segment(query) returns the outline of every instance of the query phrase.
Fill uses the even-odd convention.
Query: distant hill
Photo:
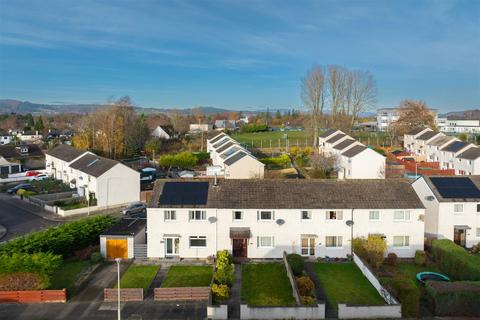
[[[48,104],[34,103],[27,101],[23,101],[11,99],[0,99],[0,114],[11,113],[24,114],[28,113],[37,114],[48,114],[71,113],[75,113],[84,114],[96,110],[104,105],[98,104]],[[182,109],[164,108],[154,108],[136,107],[137,112],[147,114],[164,113],[168,114],[179,110],[182,114],[191,114],[193,109],[191,108]],[[208,107],[199,107],[205,115],[220,113],[231,112],[231,110],[207,106]]]
[[[480,120],[480,109],[474,109],[472,110],[468,110],[462,111],[450,112],[439,116],[448,118],[450,120]]]

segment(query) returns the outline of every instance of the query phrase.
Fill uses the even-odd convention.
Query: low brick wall
[[[120,289],[120,300],[124,302],[133,301],[143,301],[143,289],[141,288],[123,288],[125,289]],[[104,291],[104,301],[107,302],[114,302],[118,301],[118,289],[116,288],[105,288]]]
[[[352,319],[385,318],[401,318],[401,305],[394,305],[372,306],[352,306],[344,304],[338,304],[338,319]]]
[[[317,306],[289,307],[253,307],[246,305],[241,304],[240,313],[240,319],[308,319],[325,319],[325,304],[318,304]]]
[[[58,302],[65,303],[67,300],[67,296],[66,289],[61,290],[42,290],[20,291],[0,291],[0,303],[60,303]]]
[[[204,300],[208,302],[211,290],[210,287],[175,287],[171,288],[154,288],[154,301],[198,301]]]

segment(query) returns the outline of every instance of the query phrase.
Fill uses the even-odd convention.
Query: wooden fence
[[[197,300],[208,300],[210,292],[210,287],[175,287],[171,288],[154,288],[154,301],[174,301]]]
[[[124,289],[120,289],[120,300],[124,302],[135,301],[143,301],[143,289],[141,288],[122,288]],[[107,302],[114,302],[118,301],[118,289],[116,288],[104,288],[104,301]]]
[[[0,303],[59,303],[57,302],[65,303],[67,299],[66,289],[61,290],[42,290],[20,291],[0,291]]]

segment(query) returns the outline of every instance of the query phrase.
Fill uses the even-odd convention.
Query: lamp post
[[[118,309],[118,320],[121,320],[121,313],[120,296],[120,266],[121,258],[115,258],[115,260],[117,264],[117,279],[118,283],[117,287],[118,291],[117,291]]]

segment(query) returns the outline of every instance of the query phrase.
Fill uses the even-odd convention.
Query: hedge
[[[304,268],[304,258],[298,254],[288,254],[287,257],[287,261],[291,268],[294,275],[297,277],[302,275]]]
[[[461,281],[455,282],[445,282],[429,281],[426,285],[426,289],[429,296],[433,302],[434,310],[434,314],[437,316],[445,316],[480,317],[480,282]]]
[[[77,250],[82,249],[90,245],[98,243],[99,235],[105,231],[116,222],[116,218],[107,215],[94,217],[84,218],[77,221],[68,223],[42,231],[32,233],[26,236],[15,239],[5,244],[0,247],[0,254],[12,255],[18,253],[27,253],[50,252],[54,254],[60,255],[65,258],[71,256]]]
[[[420,290],[412,279],[402,276],[392,278],[386,278],[384,281],[387,287],[391,290],[401,303],[402,309],[402,317],[417,317],[419,314],[420,302],[420,298],[421,294]]]
[[[248,133],[261,132],[268,131],[268,126],[265,124],[246,124],[248,125],[244,125],[241,130],[244,133]]]
[[[464,249],[453,242],[453,241],[446,239],[432,241],[432,255],[437,264],[442,271],[451,277],[457,280],[480,281],[480,256],[473,255],[469,253]]]

